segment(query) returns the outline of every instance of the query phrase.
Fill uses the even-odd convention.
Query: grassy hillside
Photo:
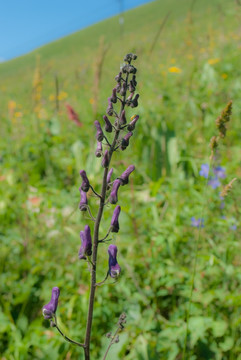
[[[94,324],[92,353],[94,359],[101,359],[109,341],[103,334],[113,330],[121,311],[127,312],[127,326],[109,357],[115,360],[204,359],[240,360],[240,265],[240,133],[241,107],[240,90],[241,7],[238,1],[214,0],[158,0],[125,13],[124,31],[120,29],[117,16],[40,48],[31,53],[0,65],[0,129],[1,133],[0,156],[0,218],[1,228],[0,281],[2,285],[0,296],[0,353],[4,359],[57,359],[82,359],[82,351],[64,342],[42,317],[40,308],[47,302],[52,286],[60,286],[61,298],[58,311],[60,327],[71,337],[83,341],[88,295],[89,273],[85,264],[78,262],[79,234],[88,220],[78,212],[80,178],[79,169],[85,169],[98,190],[101,171],[100,161],[93,155],[96,144],[93,122],[96,118],[101,122],[124,55],[130,52],[137,53],[139,107],[128,111],[128,119],[138,111],[140,118],[131,143],[132,148],[118,153],[113,163],[115,175],[132,163],[136,166],[135,175],[121,193],[121,231],[114,238],[118,245],[122,275],[117,284],[98,288]],[[229,124],[226,138],[222,141],[211,164],[209,141],[217,132],[215,121],[231,98],[233,102],[233,115]],[[211,173],[219,166],[225,169],[226,178],[220,178],[218,187],[214,188],[198,173],[203,163],[210,163]],[[71,104],[79,116],[81,128],[67,117],[66,103]],[[107,263],[105,248],[100,254],[99,279],[104,279]],[[220,198],[220,190],[236,176],[232,191],[224,200]],[[201,231],[194,226],[191,217],[205,219]],[[108,206],[100,232],[108,226],[111,210]],[[95,199],[89,198],[95,214],[96,208]]]

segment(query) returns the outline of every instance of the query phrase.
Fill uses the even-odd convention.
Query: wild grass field
[[[61,292],[58,310],[59,324],[66,334],[80,341],[84,338],[89,290],[89,268],[78,260],[79,233],[86,224],[86,217],[78,211],[80,178],[79,171],[84,168],[98,190],[101,171],[100,161],[94,156],[96,146],[94,120],[101,121],[124,56],[129,51],[137,54],[139,106],[137,110],[140,118],[132,140],[132,148],[119,153],[113,166],[124,170],[131,163],[137,167],[128,187],[121,190],[120,204],[122,208],[120,220],[121,231],[114,238],[119,248],[119,260],[122,270],[120,278],[116,284],[103,286],[97,289],[93,328],[92,359],[102,359],[108,343],[105,334],[113,330],[120,314],[124,311],[127,315],[127,324],[120,336],[120,342],[112,347],[107,359],[144,360],[168,360],[193,359],[241,360],[241,278],[240,209],[241,71],[240,64],[241,42],[241,5],[239,0],[159,0],[124,13],[124,26],[120,27],[117,16],[45,46],[19,58],[0,64],[0,129],[1,133],[0,154],[0,237],[1,241],[0,262],[0,360],[35,360],[84,359],[82,350],[64,341],[42,316],[42,306],[48,302],[52,287],[58,286]],[[216,120],[230,100],[234,103],[227,133],[211,160],[210,138],[217,134]],[[98,280],[102,281],[108,269],[106,250],[99,252]],[[79,115],[79,125],[69,118],[65,104],[70,104]],[[202,164],[209,164],[211,179],[199,174]],[[220,197],[221,190],[235,178],[232,188],[225,197]],[[101,230],[110,222],[111,210],[107,208]],[[127,115],[128,119],[137,112],[132,108]]]

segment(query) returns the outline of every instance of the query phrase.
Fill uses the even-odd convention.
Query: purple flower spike
[[[43,315],[45,319],[52,319],[54,316],[56,312],[58,304],[58,300],[60,293],[60,291],[58,287],[53,287],[52,292],[51,299],[49,303],[43,306],[42,311]]]
[[[86,191],[85,193],[81,188],[81,186],[79,189],[81,197],[80,203],[79,205],[79,209],[82,211],[86,211],[87,209],[88,202],[87,197]]]
[[[128,184],[129,180],[129,175],[135,170],[135,166],[134,165],[130,165],[123,173],[120,177],[119,179],[121,180],[121,185],[125,185]]]
[[[84,231],[81,231],[80,234],[81,242],[81,246],[79,252],[79,259],[86,259],[86,256],[90,256],[92,253],[92,242],[90,228],[88,225],[86,225]]]
[[[215,189],[221,185],[220,180],[219,182],[218,178],[212,178],[208,181],[208,185],[212,187],[214,189]]]
[[[204,227],[204,223],[203,225],[204,219],[200,218],[196,219],[197,218],[193,217],[191,219],[191,226],[199,228],[200,227]]]
[[[202,164],[201,167],[201,171],[200,169],[199,175],[202,176],[207,179],[208,178],[209,170],[209,165],[207,164]]]
[[[109,274],[112,278],[116,278],[119,276],[121,269],[117,261],[117,246],[115,245],[110,245],[108,249],[109,257]]]
[[[126,121],[125,110],[123,110],[120,117],[120,122],[119,122],[121,126],[126,124]]]
[[[110,194],[109,202],[112,204],[116,204],[118,200],[118,195],[117,197],[118,190],[121,184],[121,181],[118,179],[116,179],[113,184],[111,193]]]
[[[101,126],[99,122],[99,121],[96,120],[94,123],[97,131],[96,133],[96,137],[97,141],[101,142],[103,140],[104,136]]]
[[[121,208],[119,205],[117,205],[113,213],[112,219],[111,222],[111,232],[113,232],[118,233],[119,229],[119,223],[118,219],[120,214]]]
[[[110,121],[106,115],[104,115],[103,118],[105,122],[105,131],[111,133],[112,131],[112,125]]]
[[[213,171],[217,178],[224,178],[222,179],[226,178],[225,168],[221,167],[222,166],[218,166],[214,168]]]
[[[111,99],[109,96],[108,101],[108,106],[106,112],[108,115],[112,116],[114,111],[113,110],[113,105],[111,101]]]
[[[135,128],[136,122],[138,121],[139,117],[139,115],[135,115],[135,116],[132,121],[131,121],[127,127],[128,132],[129,131],[133,131]]]
[[[108,150],[106,150],[103,157],[101,165],[103,166],[101,167],[107,168],[109,165],[109,154]]]
[[[110,97],[112,103],[116,103],[117,101],[116,88],[113,88],[112,93],[111,99]]]
[[[90,186],[89,181],[87,177],[86,172],[83,170],[80,171],[80,176],[81,176],[83,181],[82,182],[81,188],[84,192],[88,192]]]
[[[95,153],[96,157],[101,157],[102,155],[102,143],[98,141],[97,146]]]
[[[133,134],[134,133],[130,132],[128,133],[123,137],[120,148],[122,151],[126,149],[129,144],[129,140],[130,138]]]

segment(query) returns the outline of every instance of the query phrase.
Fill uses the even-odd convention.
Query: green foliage
[[[226,138],[220,147],[215,161],[226,168],[227,178],[221,180],[223,186],[240,174],[240,76],[240,7],[235,1],[213,0],[196,1],[190,8],[190,1],[167,0],[153,2],[125,14],[125,31],[120,38],[118,21],[116,17],[72,35],[25,56],[0,65],[0,111],[2,140],[0,146],[0,225],[1,250],[0,255],[0,353],[4,359],[14,360],[37,359],[83,359],[82,351],[65,342],[41,315],[41,308],[49,299],[52,287],[57,285],[61,291],[58,311],[59,325],[66,334],[81,342],[84,336],[88,298],[89,272],[86,265],[78,261],[79,235],[87,220],[78,211],[80,180],[77,173],[84,167],[91,181],[99,189],[100,162],[94,155],[93,103],[95,94],[96,66],[101,48],[98,44],[104,34],[104,44],[110,45],[105,58],[98,89],[97,118],[101,121],[120,61],[125,53],[133,51],[138,54],[140,104],[139,111],[140,119],[132,140],[132,149],[119,153],[114,172],[116,176],[132,162],[137,169],[128,188],[121,188],[119,198],[122,209],[120,224],[121,232],[113,238],[119,245],[119,262],[122,268],[122,276],[117,284],[103,286],[97,289],[92,348],[93,359],[101,359],[108,344],[105,334],[113,330],[120,314],[125,311],[127,315],[127,324],[118,344],[112,346],[108,359],[144,360],[181,359],[185,340],[187,312],[189,313],[186,359],[207,359],[228,360],[241,359],[240,325],[241,321],[240,270],[240,180],[234,183],[232,192],[226,197],[224,209],[220,209],[220,188],[213,190],[199,174],[200,165],[207,162],[210,155],[209,140],[215,133],[215,120],[229,100],[233,100],[233,114]],[[98,279],[103,281],[107,268],[107,246],[103,245],[99,255]],[[66,117],[65,101],[71,104],[79,114],[82,127],[78,127]],[[150,50],[162,20],[170,9],[171,13],[151,55]],[[191,216],[204,217],[204,227],[199,238],[199,230],[191,226]],[[55,86],[54,77],[57,72],[60,86],[58,113],[55,109]],[[113,208],[107,207],[101,232],[104,236]],[[189,304],[197,243],[197,267],[191,304]],[[90,201],[95,214],[95,199],[91,197]],[[40,55],[39,65],[36,65],[36,54]]]

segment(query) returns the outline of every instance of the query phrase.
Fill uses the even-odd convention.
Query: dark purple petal
[[[85,193],[81,188],[81,186],[79,189],[81,197],[80,201],[79,208],[81,211],[86,211],[87,209],[88,202],[87,197],[86,191]]]
[[[117,233],[119,230],[119,217],[121,209],[122,208],[118,205],[117,205],[113,213],[113,214],[111,222],[111,232],[113,232]]]
[[[58,304],[58,300],[60,293],[60,291],[58,287],[54,287],[52,290],[52,292],[51,299],[49,303],[43,306],[42,311],[43,315],[45,319],[52,319],[56,312]]]
[[[111,133],[112,131],[112,125],[110,121],[106,115],[104,115],[103,118],[105,122],[105,131]]]
[[[83,170],[80,171],[80,176],[81,176],[83,181],[82,182],[81,188],[84,192],[88,192],[90,186],[89,181],[87,177],[86,172]]]
[[[113,184],[111,193],[110,194],[109,202],[112,204],[116,204],[118,200],[118,195],[117,195],[119,187],[120,187],[121,183],[122,182],[118,179],[116,179]]]
[[[115,245],[110,245],[108,249],[109,257],[109,274],[112,278],[116,278],[119,276],[121,269],[117,261],[117,246]]]
[[[86,259],[86,256],[90,256],[92,253],[92,243],[90,227],[87,225],[86,224],[84,231],[81,231],[80,234],[81,242],[81,246],[79,252],[79,259]]]
[[[101,126],[99,122],[99,121],[96,120],[94,123],[97,131],[96,133],[96,137],[97,141],[101,142],[103,140],[104,136]]]
[[[128,184],[129,180],[129,177],[131,173],[135,170],[135,166],[134,165],[130,165],[122,174],[119,178],[121,181],[121,185],[125,185]]]
[[[101,157],[102,155],[102,143],[98,141],[97,143],[97,147],[95,153],[96,157]]]
[[[107,168],[109,165],[109,152],[110,151],[106,150],[103,157],[101,165],[103,166],[101,167]]]
[[[222,166],[218,166],[214,168],[213,171],[217,178],[226,178],[226,173],[225,168],[221,167]]]

